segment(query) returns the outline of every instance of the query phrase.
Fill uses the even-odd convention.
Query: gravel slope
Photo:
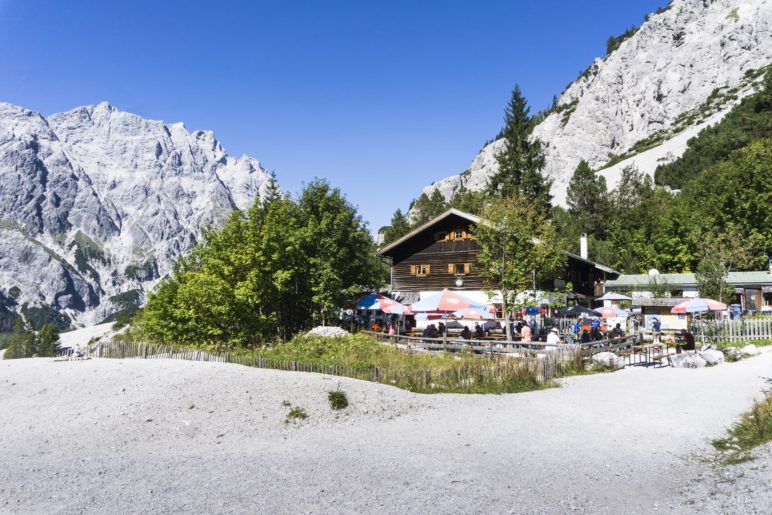
[[[720,435],[747,408],[772,373],[772,352],[756,358],[705,369],[633,369],[565,380],[563,388],[513,395],[417,395],[385,386],[327,376],[251,369],[234,365],[160,360],[95,360],[66,363],[43,359],[0,362],[0,426],[4,446],[0,457],[0,511],[25,513],[124,512],[379,512],[400,513],[449,512],[586,512],[721,511],[734,498],[716,500],[706,490],[720,474],[700,457],[710,452],[709,440]],[[741,500],[745,513],[770,502],[770,491],[759,474]],[[347,392],[352,405],[339,415],[331,411],[326,399],[327,391],[338,387]],[[308,411],[307,421],[287,423],[285,400]],[[750,466],[769,463],[768,453]]]

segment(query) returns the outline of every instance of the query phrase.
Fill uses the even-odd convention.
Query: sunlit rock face
[[[566,187],[576,166],[583,158],[594,168],[604,167],[614,156],[629,157],[603,171],[611,187],[615,186],[623,167],[632,165],[652,176],[657,165],[674,160],[684,152],[687,140],[704,127],[718,122],[743,97],[757,90],[761,78],[752,72],[772,63],[772,0],[674,0],[664,12],[652,14],[636,33],[603,59],[598,59],[560,95],[557,108],[534,129],[533,136],[543,141],[546,157],[545,173],[554,180],[552,193],[557,204],[565,205]],[[429,196],[436,188],[448,199],[462,186],[472,190],[482,189],[498,168],[495,158],[504,141],[499,140],[486,146],[474,159],[465,173],[444,178],[423,189]]]
[[[246,156],[237,159],[228,155],[210,131],[188,132],[182,124],[168,124],[120,111],[105,102],[46,117],[21,107],[0,103],[0,293],[6,306],[19,312],[25,306],[64,315],[77,324],[95,323],[131,303],[141,303],[148,288],[171,270],[174,261],[196,243],[204,227],[221,225],[234,208],[245,209],[266,189],[270,177],[257,160]]]

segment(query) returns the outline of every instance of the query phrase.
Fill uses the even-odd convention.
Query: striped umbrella
[[[410,306],[413,313],[435,311],[454,312],[460,310],[472,308],[477,308],[484,311],[487,307],[478,303],[446,288],[437,294],[431,295],[418,302],[414,303]]]
[[[492,319],[495,318],[493,314],[488,311],[484,309],[473,308],[469,308],[456,311],[453,314],[456,318],[474,320]]]
[[[722,311],[727,309],[727,305],[711,299],[694,298],[683,302],[677,305],[671,309],[671,313],[675,314],[696,313],[711,311]]]

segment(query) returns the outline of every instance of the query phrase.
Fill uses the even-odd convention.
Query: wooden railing
[[[725,341],[736,342],[754,340],[772,339],[772,317],[767,318],[763,318],[736,320],[697,320],[693,322],[692,327],[694,333],[699,339],[714,341]]]
[[[534,355],[559,352],[580,352],[587,357],[600,352],[618,352],[629,348],[642,342],[641,335],[632,335],[620,338],[600,340],[588,343],[560,344],[549,344],[545,342],[533,342],[511,341],[496,339],[478,340],[480,339],[460,340],[457,335],[449,335],[445,338],[431,338],[403,335],[389,335],[385,333],[366,331],[361,332],[367,334],[384,343],[390,343],[409,351],[423,350],[428,351],[448,351],[453,352],[465,350],[483,354],[512,355]]]

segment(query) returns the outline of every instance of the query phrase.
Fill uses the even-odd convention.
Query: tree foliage
[[[704,235],[702,242],[702,258],[697,267],[695,276],[697,280],[701,297],[708,298],[728,303],[734,293],[733,286],[727,282],[729,271],[747,266],[752,259],[751,244],[736,231],[730,231],[725,233],[709,234]]]
[[[582,160],[574,172],[567,189],[567,199],[568,211],[582,233],[591,234],[600,239],[604,237],[606,225],[608,221],[610,206],[605,177],[595,174],[586,161]]]
[[[221,231],[207,231],[202,242],[150,296],[138,323],[146,337],[160,342],[197,344],[210,342],[229,347],[258,344],[277,339],[287,339],[299,331],[317,323],[327,323],[337,317],[337,310],[359,292],[380,286],[385,278],[384,265],[376,258],[374,245],[365,223],[340,192],[324,181],[317,180],[307,186],[297,200],[275,194],[255,204],[247,213],[234,212]]]
[[[542,173],[545,161],[540,141],[530,137],[534,125],[529,113],[530,109],[517,84],[513,91],[505,112],[505,124],[501,134],[505,141],[505,149],[496,156],[499,167],[497,172],[490,178],[488,188],[490,193],[497,196],[506,197],[517,195],[529,200],[542,215],[547,217],[551,204],[551,182]]]
[[[732,153],[758,140],[772,137],[772,73],[766,72],[763,89],[759,92],[745,98],[716,125],[703,129],[698,135],[688,141],[688,148],[680,158],[672,163],[658,166],[655,174],[656,184],[668,186],[675,189],[681,189],[708,169],[717,163],[728,159]]]
[[[43,357],[51,357],[55,356],[58,349],[59,333],[57,326],[53,324],[48,324],[44,325],[40,332],[36,334],[27,320],[20,316],[15,319],[12,331],[7,341],[7,347],[4,355],[4,359],[9,359],[28,358],[36,356]]]
[[[515,306],[518,295],[528,291],[534,291],[537,284],[543,279],[556,276],[565,264],[566,256],[558,247],[557,233],[552,223],[540,213],[528,198],[517,196],[498,199],[482,212],[483,222],[476,225],[475,229],[479,252],[480,273],[501,291],[505,313]]]

